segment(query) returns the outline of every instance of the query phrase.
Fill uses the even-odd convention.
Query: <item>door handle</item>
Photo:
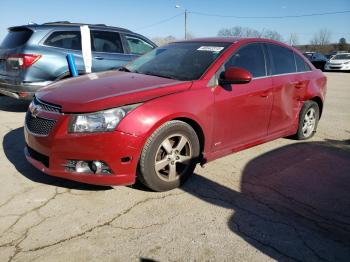
[[[101,60],[105,59],[104,58],[99,56],[95,56],[97,57],[94,57],[94,59]]]

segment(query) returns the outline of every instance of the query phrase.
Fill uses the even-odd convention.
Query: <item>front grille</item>
[[[35,97],[34,96],[33,103],[34,105],[39,107],[43,110],[45,111],[52,112],[61,113],[61,107],[57,105],[49,104],[51,103],[44,102]]]
[[[34,134],[46,136],[49,134],[54,127],[56,122],[55,120],[51,120],[38,117],[33,117],[30,111],[29,110],[26,114],[25,121],[26,126],[29,131]]]
[[[27,149],[30,157],[40,162],[45,166],[48,168],[49,168],[49,157],[38,152],[31,148],[27,145]]]

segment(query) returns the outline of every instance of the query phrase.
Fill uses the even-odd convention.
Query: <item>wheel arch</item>
[[[314,97],[309,100],[312,101],[313,101],[317,103],[319,108],[319,113],[320,113],[319,117],[320,119],[323,111],[323,102],[321,98],[317,96]]]
[[[199,123],[192,119],[187,117],[178,117],[171,120],[177,120],[182,121],[186,123],[192,127],[196,133],[198,137],[200,145],[200,149],[201,155],[204,151],[205,141],[205,136],[202,128]]]

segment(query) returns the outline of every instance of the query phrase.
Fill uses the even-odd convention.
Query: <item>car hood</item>
[[[179,92],[189,89],[192,83],[191,81],[181,81],[154,76],[126,72],[112,71],[98,73],[94,73],[57,82],[41,89],[36,94],[37,98],[45,102],[61,106],[63,112],[69,113],[86,112],[92,112],[120,106],[142,102],[161,96]]]
[[[350,60],[348,59],[343,59],[341,60],[330,60],[329,63],[332,64],[343,64],[347,62],[350,62]]]

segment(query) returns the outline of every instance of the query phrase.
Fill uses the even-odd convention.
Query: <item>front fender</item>
[[[197,123],[202,129],[205,140],[204,150],[208,149],[211,142],[212,127],[213,119],[213,106],[214,98],[210,88],[201,88],[203,89],[190,90],[157,98],[147,102],[137,108],[128,114],[121,122],[118,126],[116,130],[144,138],[144,141],[159,127],[163,124],[171,120],[181,118],[187,118]]]

